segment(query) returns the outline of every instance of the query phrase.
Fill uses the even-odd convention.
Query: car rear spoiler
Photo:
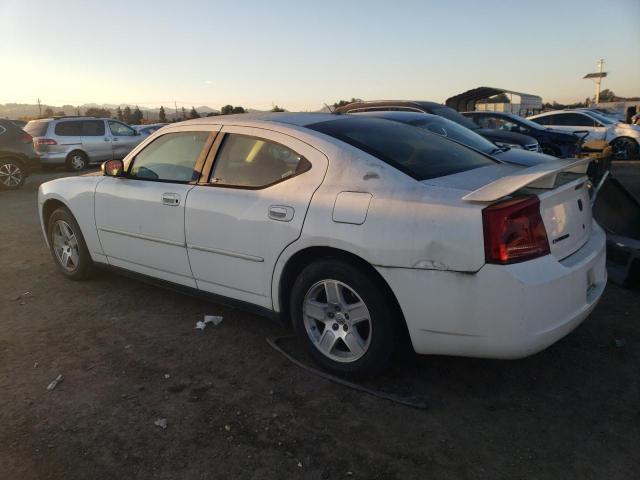
[[[554,188],[557,175],[563,172],[571,172],[575,173],[586,174],[587,168],[591,160],[590,158],[585,158],[581,159],[576,159],[556,160],[540,164],[514,172],[498,179],[462,197],[462,200],[473,202],[490,202],[495,201],[518,190],[527,186],[533,188],[550,189]]]

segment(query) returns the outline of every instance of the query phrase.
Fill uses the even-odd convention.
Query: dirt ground
[[[303,478],[456,479],[638,479],[640,455],[640,293],[609,285],[596,311],[572,334],[538,355],[520,361],[495,361],[442,357],[399,356],[390,372],[375,383],[386,391],[416,394],[429,402],[426,410],[412,409],[333,384],[291,364],[268,346],[264,338],[287,333],[277,323],[105,272],[83,284],[69,281],[58,274],[42,239],[36,212],[36,186],[58,174],[35,174],[21,191],[0,193],[0,452],[0,479],[199,479],[222,478],[265,479]],[[640,193],[640,164],[619,166],[620,177]],[[222,324],[199,331],[193,328],[205,313],[225,316]],[[65,379],[51,392],[45,388],[60,373]],[[158,418],[167,418],[167,429],[153,425]]]

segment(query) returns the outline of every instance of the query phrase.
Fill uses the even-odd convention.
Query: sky
[[[228,104],[266,110],[276,104],[290,110],[315,110],[341,99],[406,99],[439,101],[477,86],[491,86],[540,95],[544,101],[570,102],[594,95],[594,84],[582,76],[596,70],[597,59],[603,58],[609,75],[602,84],[621,96],[640,96],[640,0],[481,0],[382,0],[335,0],[150,1],[0,0],[0,103],[36,103],[37,98],[49,105],[100,103],[177,106],[206,105],[216,108]]]

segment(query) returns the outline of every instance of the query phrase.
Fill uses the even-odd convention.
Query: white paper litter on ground
[[[51,390],[55,389],[60,382],[62,382],[63,378],[64,377],[60,374],[47,386],[47,390],[51,391]]]
[[[167,419],[165,418],[159,418],[154,421],[154,425],[159,427],[163,429],[166,429],[167,427]]]
[[[205,315],[203,321],[200,321],[196,322],[196,329],[203,330],[206,328],[207,324],[211,323],[215,326],[219,325],[223,320],[223,316]]]

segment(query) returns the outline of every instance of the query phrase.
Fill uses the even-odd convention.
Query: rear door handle
[[[161,199],[162,197],[162,203],[163,205],[172,206],[178,206],[180,203],[180,197],[178,194],[174,193],[163,193]]]
[[[287,206],[275,205],[269,206],[268,214],[269,218],[274,220],[288,222],[292,220],[294,216],[294,211],[293,207]]]

